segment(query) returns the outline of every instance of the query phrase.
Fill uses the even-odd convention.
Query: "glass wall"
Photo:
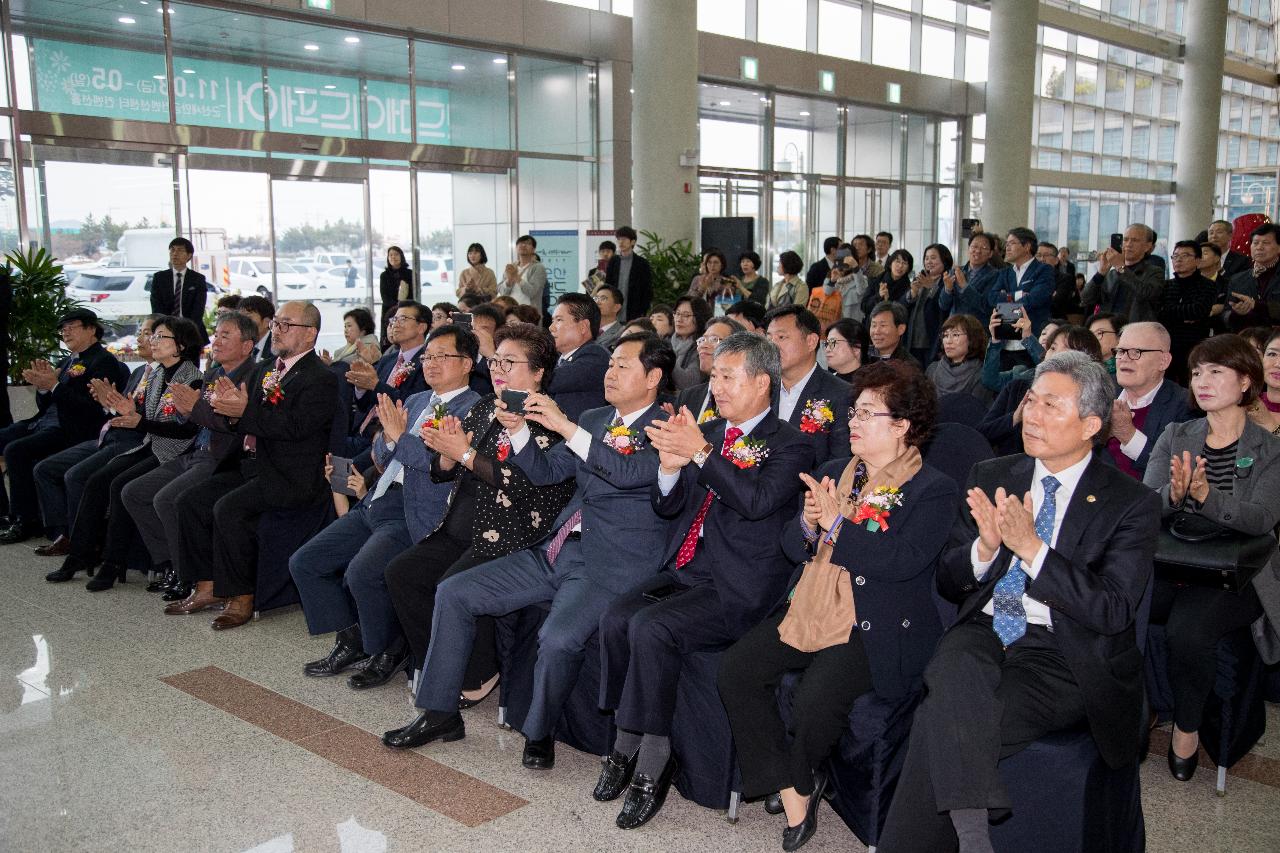
[[[451,301],[467,244],[481,242],[498,270],[514,256],[514,236],[537,229],[583,230],[613,223],[598,221],[598,67],[593,63],[458,46],[230,8],[145,0],[103,5],[95,0],[16,0],[10,6],[18,62],[13,65],[20,106],[35,111],[45,144],[20,146],[26,189],[26,230],[73,268],[108,265],[145,271],[165,264],[152,244],[180,229],[197,243],[196,262],[217,289],[319,301],[324,317],[321,347],[340,343],[341,313],[352,305],[379,303],[376,283],[390,245],[400,247],[414,266],[424,300]],[[0,237],[7,248],[17,242],[19,227],[8,114],[0,113]],[[75,117],[75,142],[56,143],[70,117]],[[115,313],[126,320],[144,311],[123,306]]]

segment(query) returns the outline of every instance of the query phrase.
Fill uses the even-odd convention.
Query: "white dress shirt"
[[[1055,494],[1055,515],[1051,542],[1042,544],[1031,564],[1023,563],[1021,568],[1033,582],[1041,570],[1050,548],[1056,543],[1066,512],[1079,481],[1092,459],[1092,454],[1087,454],[1082,460],[1052,475],[1057,479],[1060,484]],[[1053,628],[1050,608],[1025,593],[1022,600],[1028,623]],[[1036,460],[1031,484],[1032,508],[1033,518],[1037,515],[1044,500],[1043,478],[1051,474],[1040,460]],[[980,583],[986,577],[995,560],[981,561],[978,552],[979,540],[975,538],[970,554],[975,577]],[[985,614],[994,615],[993,603],[989,600],[982,610]]]
[[[446,404],[462,393],[468,390],[469,386],[464,386],[442,394],[433,392],[428,404],[402,436],[406,435],[417,436],[425,422],[433,416],[434,408],[437,403],[442,403]],[[404,466],[397,460],[392,460],[388,465],[383,477],[388,473],[393,474],[387,482],[404,484]],[[386,441],[385,446],[390,451],[395,451],[396,441]],[[386,491],[385,487],[377,490],[373,500],[380,496]]]
[[[818,367],[816,361],[810,370],[794,385],[789,390],[782,380],[779,384],[779,392],[778,419],[789,422],[795,408],[801,401],[800,397],[804,389]]]
[[[1147,435],[1140,429],[1135,429],[1134,435],[1126,442],[1120,443],[1120,449],[1125,456],[1131,460],[1137,460],[1141,455],[1147,444]],[[1131,397],[1130,393],[1127,389],[1123,390],[1119,398],[1128,405],[1131,410],[1143,408],[1150,406],[1163,384],[1159,383],[1149,392],[1135,399]]]
[[[739,424],[728,422],[725,427],[726,433],[729,428],[736,427],[741,430],[744,437],[750,435],[751,431],[770,413],[767,409]],[[663,472],[659,463],[659,471],[658,482],[662,496],[668,495],[679,481],[680,471],[670,474]],[[720,452],[720,448],[715,448],[712,452]]]

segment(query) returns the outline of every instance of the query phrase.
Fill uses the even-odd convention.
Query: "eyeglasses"
[[[299,324],[277,319],[273,319],[270,323],[270,328],[276,331],[282,331],[286,329],[299,328],[317,328],[309,324]]]
[[[530,364],[529,360],[519,360],[506,357],[494,357],[489,360],[491,367],[497,369],[503,373],[509,373],[516,364]]]
[[[705,345],[716,346],[724,339],[720,337],[712,335],[704,335],[696,338],[696,344],[699,346]]]
[[[865,423],[874,417],[893,417],[892,413],[884,412],[874,412],[865,408],[859,407],[857,408],[850,408],[848,414],[850,420],[854,420],[860,423]]]
[[[1190,252],[1175,252],[1170,255],[1171,260],[1193,260],[1197,259],[1195,254]]]
[[[848,341],[841,339],[828,339],[823,344],[824,348],[828,350],[832,350],[836,348],[841,344],[848,344]]]
[[[593,301],[599,304],[611,301],[611,297],[606,295],[598,295],[593,297]]]
[[[957,340],[968,337],[967,333],[960,331],[947,331],[942,334],[941,339],[945,341],[948,340]]]
[[[1146,353],[1166,352],[1164,350],[1158,349],[1128,348],[1121,348],[1117,347],[1114,351],[1116,357],[1138,361]]]
[[[149,336],[153,341],[158,340],[176,340],[175,336],[171,335],[166,335],[159,333],[153,333]]]
[[[678,319],[694,319],[695,315],[691,312],[675,312],[673,316]]]
[[[456,354],[426,354],[422,357],[422,361],[433,364],[441,360],[454,359],[462,359],[467,358],[467,356]]]
[[[411,322],[421,323],[425,321],[418,317],[403,315],[394,315],[388,319],[388,325]]]

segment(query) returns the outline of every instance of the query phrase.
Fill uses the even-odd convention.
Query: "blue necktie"
[[[368,499],[372,502],[383,496],[389,489],[395,478],[403,469],[403,465],[397,459],[392,459],[377,482],[373,495]],[[401,436],[401,440],[406,440],[413,436],[417,436],[424,423],[433,416],[435,406],[442,401],[440,397],[433,392],[426,407],[409,427],[405,434]]]
[[[210,446],[211,440],[211,430],[206,427],[202,427],[199,431],[196,438],[195,445],[196,450],[205,450]],[[224,368],[219,366],[212,377],[212,381],[216,382],[217,378],[226,375]],[[202,388],[202,394],[204,393]]]
[[[993,597],[993,629],[1006,648],[1025,635],[1027,621],[1022,599],[1025,592],[1027,577],[1020,559],[1015,557],[1007,573],[995,585]],[[1060,485],[1059,481],[1051,475],[1042,479],[1044,498],[1035,520],[1036,535],[1047,544],[1052,540],[1056,509],[1055,494]]]

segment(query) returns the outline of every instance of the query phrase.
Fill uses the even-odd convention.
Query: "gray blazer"
[[[1197,513],[1222,525],[1248,535],[1258,535],[1274,531],[1280,519],[1280,440],[1247,419],[1245,429],[1238,443],[1237,460],[1252,458],[1253,464],[1243,469],[1238,466],[1232,494],[1211,487],[1207,500]],[[1167,516],[1178,510],[1169,503],[1170,458],[1186,451],[1194,455],[1201,454],[1208,431],[1207,419],[1201,418],[1187,422],[1170,424],[1161,435],[1152,451],[1143,482],[1160,493],[1163,514]],[[1270,565],[1255,576],[1253,583],[1265,613],[1252,627],[1255,642],[1264,661],[1271,665],[1280,660],[1280,561],[1273,555]],[[1248,476],[1238,476],[1244,470]]]

